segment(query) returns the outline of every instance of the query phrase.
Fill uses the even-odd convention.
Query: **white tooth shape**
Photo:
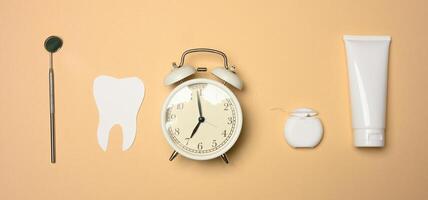
[[[139,78],[133,77],[118,79],[108,76],[99,76],[94,80],[93,87],[93,92],[99,113],[99,122],[97,134],[98,136],[98,142],[101,148],[106,152],[107,148],[110,130],[114,125],[119,124],[122,128],[122,150],[124,151],[130,148],[134,141],[136,133],[136,126],[137,114],[144,97],[144,90],[145,88],[143,83]]]

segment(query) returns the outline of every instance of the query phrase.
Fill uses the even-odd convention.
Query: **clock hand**
[[[204,122],[205,120],[205,118],[203,117],[199,117],[198,120],[198,122],[196,126],[193,130],[191,136],[188,138],[192,138],[199,128],[200,124]]]
[[[216,128],[218,127],[214,124],[208,121],[205,121],[206,123]]]
[[[206,120],[205,119],[202,114],[202,111],[200,97],[200,93],[201,92],[197,91],[197,99],[199,114],[198,122],[196,126],[193,130],[191,136],[188,138],[192,138],[197,131],[201,123],[202,123]]]
[[[192,138],[197,131],[199,127],[202,122],[200,121],[199,120],[196,126],[193,130],[191,136],[188,138]]]
[[[202,112],[201,104],[200,97],[200,93],[198,90],[197,95],[197,100],[199,113],[199,117],[203,117]]]

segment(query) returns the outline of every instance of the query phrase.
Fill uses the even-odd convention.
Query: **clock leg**
[[[229,163],[228,159],[226,154],[223,154],[220,156],[223,161],[227,164]]]
[[[174,159],[178,154],[178,152],[177,151],[173,151],[173,152],[170,157],[169,160],[169,161],[173,161]]]

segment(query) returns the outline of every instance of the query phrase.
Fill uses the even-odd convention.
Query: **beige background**
[[[428,55],[427,1],[360,0],[292,1],[222,1],[83,1],[11,1],[1,0],[0,5],[0,121],[0,199],[237,199],[428,199],[427,117]],[[163,86],[162,81],[170,69],[170,63],[178,60],[185,48],[208,47],[225,51],[238,69],[238,74],[246,84],[243,92],[236,92],[244,110],[245,122],[242,134],[237,144],[229,153],[231,165],[224,165],[220,159],[203,162],[192,161],[179,157],[173,162],[168,161],[171,150],[161,132],[159,114],[162,103],[172,88]],[[387,34],[392,36],[390,59],[387,129],[387,146],[381,149],[357,149],[352,146],[352,140],[347,83],[346,62],[342,34]],[[138,116],[138,133],[133,147],[127,152],[121,152],[121,129],[117,126],[112,129],[108,151],[104,152],[98,147],[96,136],[98,116],[92,94],[92,82],[95,77],[103,74],[119,77],[137,76],[144,80],[147,89],[146,96]],[[283,139],[283,123],[288,113],[269,110],[277,106],[288,111],[303,106],[315,108],[319,112],[325,127],[325,136],[321,144],[313,150],[297,150],[289,147]],[[64,47],[55,55],[58,164],[52,165],[49,161],[48,54],[43,47],[43,40],[52,33],[64,38]],[[223,63],[217,56],[191,56],[190,64],[213,66]]]

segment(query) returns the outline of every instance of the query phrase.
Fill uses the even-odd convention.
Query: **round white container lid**
[[[319,144],[323,136],[323,127],[320,119],[315,116],[319,113],[311,109],[307,108],[300,108],[293,111],[290,116],[287,120],[285,124],[284,133],[287,143],[291,146],[295,148],[313,148]]]

